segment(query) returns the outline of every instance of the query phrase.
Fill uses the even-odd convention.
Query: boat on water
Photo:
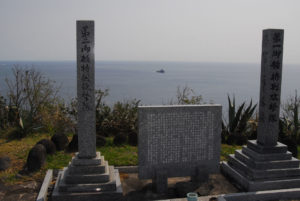
[[[160,70],[155,71],[158,73],[165,73],[164,69],[160,69]]]

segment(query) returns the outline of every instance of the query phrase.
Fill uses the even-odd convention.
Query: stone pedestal
[[[102,157],[98,151],[95,158],[89,159],[82,159],[78,158],[78,154],[74,157],[68,167],[65,168],[61,171],[59,173],[52,196],[52,201],[81,201],[85,200],[94,201],[103,201],[114,200],[118,201],[123,199],[122,193],[122,189],[119,175],[118,170],[114,169],[114,167],[108,165],[107,161],[105,161],[103,155]]]
[[[113,166],[109,166],[108,164],[100,154],[100,152],[96,152],[96,126],[95,103],[95,66],[94,47],[95,43],[94,34],[94,21],[77,21],[77,77],[78,118],[77,128],[78,130],[78,148],[79,152],[72,159],[71,163],[59,173],[52,196],[52,201],[112,201],[123,200],[122,195],[122,189],[118,170],[115,170]]]
[[[209,178],[209,174],[206,173],[210,171],[206,169],[208,168],[207,167],[202,165],[198,165],[200,166],[195,167],[195,171],[193,175],[191,177],[191,181],[195,183],[202,183],[207,182]]]
[[[252,141],[248,141],[247,145],[240,150],[235,151],[235,155],[230,155],[228,162],[224,162],[220,165],[223,173],[234,179],[242,188],[248,191],[255,191],[294,188],[300,187],[300,175],[299,160],[292,157],[291,153],[287,151],[287,146],[278,142],[280,104],[282,69],[282,63],[283,47],[284,31],[279,29],[268,29],[263,31],[262,51],[261,72],[260,103],[259,101],[259,117],[257,133],[257,140]]]
[[[155,171],[155,175],[153,179],[152,180],[153,189],[155,192],[160,194],[167,193],[168,187],[168,180],[167,171],[164,169],[156,169]]]
[[[300,170],[299,166],[300,162],[298,159],[292,157],[292,154],[287,150],[287,146],[283,144],[279,143],[275,146],[266,147],[258,144],[256,140],[248,141],[247,146],[243,146],[242,150],[236,150],[235,154],[229,155],[229,159],[228,162],[222,162],[221,167],[221,171],[226,175],[230,177],[243,189],[247,191],[272,190],[277,189],[296,188],[300,188]]]

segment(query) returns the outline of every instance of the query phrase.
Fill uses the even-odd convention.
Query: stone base
[[[155,176],[152,180],[153,190],[157,193],[162,194],[167,192],[168,188],[168,178],[166,170],[162,169],[156,169],[155,172]]]
[[[229,155],[229,159],[228,162],[222,162],[221,167],[221,171],[226,175],[231,178],[237,183],[239,187],[247,191],[252,191],[271,190],[287,188],[296,188],[300,187],[300,170],[299,166],[300,162],[298,159],[292,157],[291,153],[287,151],[287,146],[283,144],[279,143],[273,147],[264,147],[256,143],[256,141],[248,141],[247,146],[243,146],[242,150],[236,150],[235,154]]]
[[[300,188],[293,188],[291,189],[287,189],[271,190],[261,191],[251,192],[235,193],[223,195],[218,196],[218,201],[261,201],[280,200],[298,200],[300,197]]]
[[[76,155],[72,160],[68,167],[59,172],[58,176],[52,196],[52,201],[76,201],[87,200],[91,201],[95,200],[99,201],[110,200],[123,200],[122,189],[118,170],[115,170],[113,166],[109,166],[102,156],[97,151],[97,156],[93,159],[81,159]]]

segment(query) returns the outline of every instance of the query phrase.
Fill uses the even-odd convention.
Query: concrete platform
[[[95,201],[100,201],[119,200],[123,200],[123,193],[121,185],[120,178],[118,170],[115,170],[113,166],[109,166],[107,162],[98,152],[95,159],[79,159],[77,156],[73,158],[69,166],[60,171],[58,175],[52,196],[52,201],[80,201],[84,200]],[[83,164],[86,162],[86,165]]]
[[[61,179],[61,172],[60,175],[59,175],[52,194],[52,200],[55,201],[71,201],[69,200],[76,201],[83,201],[87,200],[92,201],[105,201],[112,200],[121,201],[123,200],[123,196],[121,184],[118,170],[114,170],[114,173],[116,177],[115,183],[116,187],[116,190],[112,190],[104,191],[102,189],[98,189],[100,190],[96,192],[86,192],[88,191],[82,192],[71,192],[59,192],[59,187],[60,183],[58,181],[62,180]]]
[[[245,146],[240,150],[235,151],[235,154],[229,155],[229,159],[228,162],[221,162],[221,170],[224,175],[229,177],[233,179],[237,185],[242,189],[247,191],[251,191],[274,190],[279,189],[300,188],[300,166],[299,168],[300,161],[297,159],[292,157],[291,153],[287,151],[286,145],[280,143],[273,147],[264,147],[258,144],[254,141],[248,141],[247,146]]]
[[[250,192],[242,193],[238,193],[223,195],[218,197],[218,201],[253,201],[257,200],[262,201],[281,200],[296,200],[300,199],[300,188],[294,188],[292,189],[284,189],[276,190],[264,191]]]

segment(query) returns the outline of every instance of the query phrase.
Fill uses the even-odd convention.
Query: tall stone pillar
[[[267,146],[274,146],[277,144],[279,129],[278,130],[279,124],[280,102],[281,91],[282,69],[283,44],[284,34],[284,30],[269,29],[263,31],[262,55],[261,66],[261,76],[260,91],[259,114],[258,131],[257,142],[262,145]]]
[[[78,132],[79,158],[92,158],[96,156],[96,132],[95,101],[95,97],[94,93],[95,89],[95,70],[94,47],[94,21],[77,21],[77,88],[78,110],[78,122],[77,126]]]
[[[235,154],[229,155],[229,162],[222,162],[221,167],[221,171],[226,175],[230,177],[243,189],[247,191],[254,191],[269,190],[291,188],[300,188],[300,170],[299,166],[300,162],[298,159],[292,157],[292,154],[287,150],[287,146],[278,142],[279,124],[280,100],[282,73],[283,37],[285,31],[278,29],[268,29],[263,31],[262,53],[261,66],[261,81],[259,109],[258,135],[257,140],[248,140],[247,146],[243,146],[242,150],[236,150]]]
[[[68,167],[59,172],[58,176],[52,196],[53,201],[109,201],[119,201],[123,200],[122,189],[120,181],[119,172],[113,166],[109,166],[107,161],[105,161],[103,156],[100,155],[100,152],[96,152],[96,144],[95,97],[94,93],[95,89],[95,70],[94,47],[94,21],[77,21],[77,87],[78,109],[78,143],[79,153],[76,153]]]

